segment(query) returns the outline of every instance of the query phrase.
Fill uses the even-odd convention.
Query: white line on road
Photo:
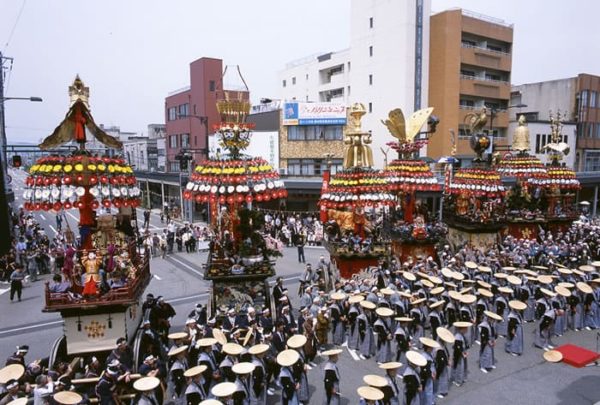
[[[202,277],[203,277],[203,274],[190,266],[179,260],[174,257],[170,256],[169,255],[169,259],[173,260],[185,267]]]
[[[346,347],[347,350],[351,356],[355,361],[360,361],[360,357],[357,355],[355,351],[350,349],[351,348]]]
[[[26,330],[47,326],[62,324],[64,322],[61,320],[57,321],[55,321],[43,323],[39,323],[37,324],[24,327],[16,328],[11,329],[0,332],[0,335],[8,334],[20,331]]]
[[[153,274],[153,277],[158,280],[160,280],[158,281],[162,280],[162,278],[155,274]]]
[[[55,234],[58,234],[58,231],[51,225],[49,225],[49,226]]]
[[[44,215],[40,213],[39,215],[41,218],[41,219],[45,221],[46,219]]]
[[[75,221],[79,221],[80,220],[71,213],[72,212],[66,211],[65,210],[66,214],[67,214],[72,217]]]
[[[5,289],[0,289],[0,295],[1,295],[9,291],[10,289],[11,288],[7,288]]]
[[[176,303],[182,301],[191,300],[189,299],[194,297],[195,296],[186,296],[188,297],[182,297],[168,300],[170,299],[167,299],[166,302],[168,303]],[[199,294],[196,296],[195,297],[200,298],[204,298],[208,296],[210,294],[206,293],[201,293],[203,294]]]

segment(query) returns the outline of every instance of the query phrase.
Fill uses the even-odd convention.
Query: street
[[[499,339],[496,347],[497,369],[488,374],[481,373],[477,364],[479,346],[471,347],[469,354],[469,367],[470,373],[467,383],[459,388],[452,386],[448,397],[438,400],[437,404],[562,404],[566,405],[593,404],[600,399],[600,375],[596,367],[578,369],[562,363],[554,364],[546,362],[542,357],[542,351],[532,347],[535,323],[524,325],[525,335],[525,353],[520,357],[511,357],[503,351],[504,339]],[[47,356],[54,340],[62,334],[62,323],[59,314],[42,312],[44,282],[49,280],[50,276],[45,274],[39,281],[27,284],[23,293],[23,301],[10,303],[6,285],[0,285],[0,301],[3,307],[0,334],[0,357],[7,358],[18,344],[30,344],[30,350],[26,360],[30,361]],[[162,295],[173,305],[177,313],[173,321],[172,331],[181,329],[188,314],[199,301],[205,304],[209,285],[202,277],[202,265],[206,260],[206,253],[175,253],[164,259],[156,258],[151,261],[152,282],[146,292]],[[345,348],[339,362],[343,404],[358,404],[356,388],[364,384],[361,378],[366,374],[382,374],[374,360],[362,360]],[[297,309],[297,280],[303,269],[303,265],[298,263],[295,248],[285,248],[284,256],[276,261],[277,276],[282,276]],[[573,343],[597,352],[598,332],[584,330],[580,332],[568,332],[565,336],[555,339],[555,344]],[[308,372],[312,401],[321,402],[324,397],[322,372],[319,367]],[[36,219],[51,237],[55,231],[55,217],[51,212],[34,213]],[[11,171],[18,207],[25,172]],[[316,263],[320,255],[327,252],[321,248],[305,248],[307,263]],[[160,231],[164,226],[157,215],[152,214],[150,226],[151,231]],[[77,211],[67,213],[72,228],[76,227]],[[279,391],[277,396],[270,397],[269,404],[280,403]],[[317,365],[324,361],[317,356]]]

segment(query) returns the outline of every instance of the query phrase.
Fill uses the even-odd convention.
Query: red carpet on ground
[[[562,353],[563,357],[563,362],[573,366],[579,368],[583,367],[595,361],[600,358],[600,354],[578,346],[570,344],[566,344],[554,349]]]

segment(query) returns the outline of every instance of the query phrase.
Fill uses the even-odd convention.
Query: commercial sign
[[[284,112],[283,125],[288,125],[292,126],[299,125],[346,125],[346,106],[341,104],[325,103],[288,102],[284,104]]]

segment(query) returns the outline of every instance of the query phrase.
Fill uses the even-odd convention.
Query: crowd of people
[[[265,214],[265,233],[266,233],[279,240],[289,247],[297,246],[299,244],[311,246],[321,246],[323,239],[323,226],[316,215],[310,214],[302,214],[271,212],[267,211]]]

